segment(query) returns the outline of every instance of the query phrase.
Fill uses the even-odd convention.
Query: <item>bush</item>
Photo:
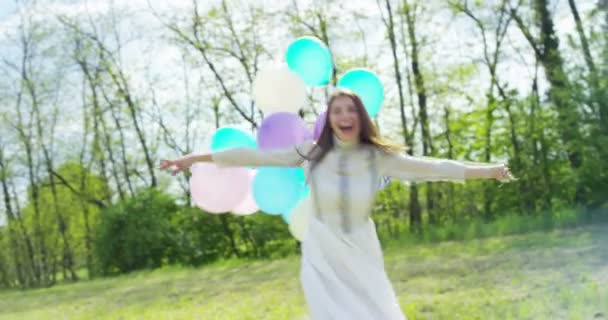
[[[96,226],[95,253],[99,271],[104,275],[116,273],[122,273],[145,268],[153,268],[161,266],[166,259],[167,252],[175,249],[176,245],[173,235],[174,231],[170,223],[170,216],[177,211],[177,207],[173,199],[169,196],[161,193],[154,189],[147,189],[134,197],[126,200],[104,210],[101,214],[98,225]]]
[[[195,207],[180,207],[171,218],[171,223],[174,231],[171,236],[176,245],[167,251],[167,258],[170,262],[186,265],[199,265],[232,255],[230,240],[225,234],[221,220],[222,216],[208,214]]]

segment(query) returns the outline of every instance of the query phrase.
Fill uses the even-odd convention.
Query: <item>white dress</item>
[[[303,161],[301,154],[306,155],[313,146],[312,142],[284,150],[262,152],[258,150],[241,148],[219,152],[212,155],[214,162],[221,166],[304,166],[309,182],[315,212],[310,215],[307,232],[302,242],[301,273],[300,277],[311,320],[379,320],[405,320],[390,282],[385,271],[381,247],[370,214],[380,178],[386,176],[418,181],[436,181],[443,180],[464,181],[465,165],[457,161],[418,158],[386,153],[366,145],[348,145],[334,137],[336,147],[328,152],[322,161],[311,170],[309,161]]]

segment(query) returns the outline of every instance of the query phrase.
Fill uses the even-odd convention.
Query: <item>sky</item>
[[[155,17],[150,13],[149,4],[159,13],[188,12],[192,5],[191,0],[136,0],[114,2],[118,12],[130,12],[127,30],[143,35],[143,39],[129,45],[124,49],[123,58],[130,72],[136,88],[146,82],[144,70],[147,64],[152,68],[148,71],[160,79],[168,80],[159,84],[158,98],[161,105],[178,98],[168,79],[176,79],[182,75],[176,62],[180,60],[180,51],[175,47],[157,39],[166,31]],[[441,35],[434,38],[433,50],[422,57],[430,65],[441,68],[458,63],[467,62],[480,57],[481,48],[478,35],[467,18],[461,17],[455,18],[448,13],[442,12],[430,18],[423,25],[436,35]],[[380,8],[375,0],[332,1],[332,8],[337,11],[344,6],[366,14],[371,18],[361,21],[361,28],[365,30],[366,42],[370,57],[380,72],[379,76],[385,84],[393,82],[392,59],[389,54],[384,28],[379,22]],[[54,22],[58,13],[70,16],[81,16],[85,11],[93,14],[107,12],[113,2],[109,0],[80,0],[60,1],[38,0],[39,7],[35,14],[41,21]],[[0,0],[0,56],[10,59],[10,48],[2,47],[2,40],[14,32],[19,21],[16,0]],[[529,90],[530,70],[518,62],[521,57],[513,55],[501,67],[499,71],[503,79],[523,92]],[[332,47],[334,56],[347,57],[354,55],[362,55],[365,47],[362,41],[352,41],[353,30],[340,30],[335,35]],[[563,44],[567,34],[574,33],[574,23],[566,0],[554,0],[556,29]],[[275,30],[276,34],[267,34],[267,38],[278,39],[269,44],[275,60],[266,62],[266,66],[278,63],[291,40],[285,37],[285,30]],[[483,69],[477,78],[471,82],[471,91],[483,96],[487,77]],[[71,141],[82,127],[76,120],[62,128],[66,136],[66,141]],[[393,127],[398,125],[398,118],[387,111],[380,118],[381,126]],[[251,0],[263,4],[268,9],[280,9],[290,2],[273,0]],[[509,36],[509,46],[528,46],[519,32],[511,32]],[[576,2],[583,16],[596,4],[595,0],[582,0]],[[201,12],[207,7],[218,2],[217,0],[198,1]],[[387,98],[395,99],[396,93],[393,84],[387,87]],[[298,0],[298,5],[302,8],[313,2],[318,2],[322,0]],[[428,4],[439,4],[446,0],[428,0]],[[195,76],[197,71],[191,69],[187,76]],[[518,48],[505,48],[513,52]],[[531,62],[531,57],[522,57],[527,60]],[[79,117],[78,113],[74,113],[75,120]],[[510,59],[516,63],[508,63]]]

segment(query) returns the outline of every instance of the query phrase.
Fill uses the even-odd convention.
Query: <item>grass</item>
[[[599,225],[560,230],[475,239],[404,245],[391,244],[385,251],[386,268],[399,298],[402,308],[410,320],[421,319],[604,319],[608,314],[608,226]],[[306,307],[299,282],[299,256],[271,261],[226,261],[199,268],[172,267],[156,270],[139,272],[108,279],[100,279],[36,290],[0,292],[0,319],[282,319],[306,319]]]

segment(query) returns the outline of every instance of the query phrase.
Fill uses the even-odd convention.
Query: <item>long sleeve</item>
[[[304,159],[302,155],[306,156],[315,144],[311,140],[298,145],[283,149],[265,151],[251,148],[235,148],[212,153],[213,162],[219,166],[224,167],[249,167],[272,166],[279,166],[296,167],[301,165]]]
[[[424,158],[409,156],[401,154],[380,152],[379,169],[382,175],[391,176],[400,179],[417,182],[424,181],[453,181],[462,183],[466,182],[465,173],[467,165],[453,160],[443,159]]]

